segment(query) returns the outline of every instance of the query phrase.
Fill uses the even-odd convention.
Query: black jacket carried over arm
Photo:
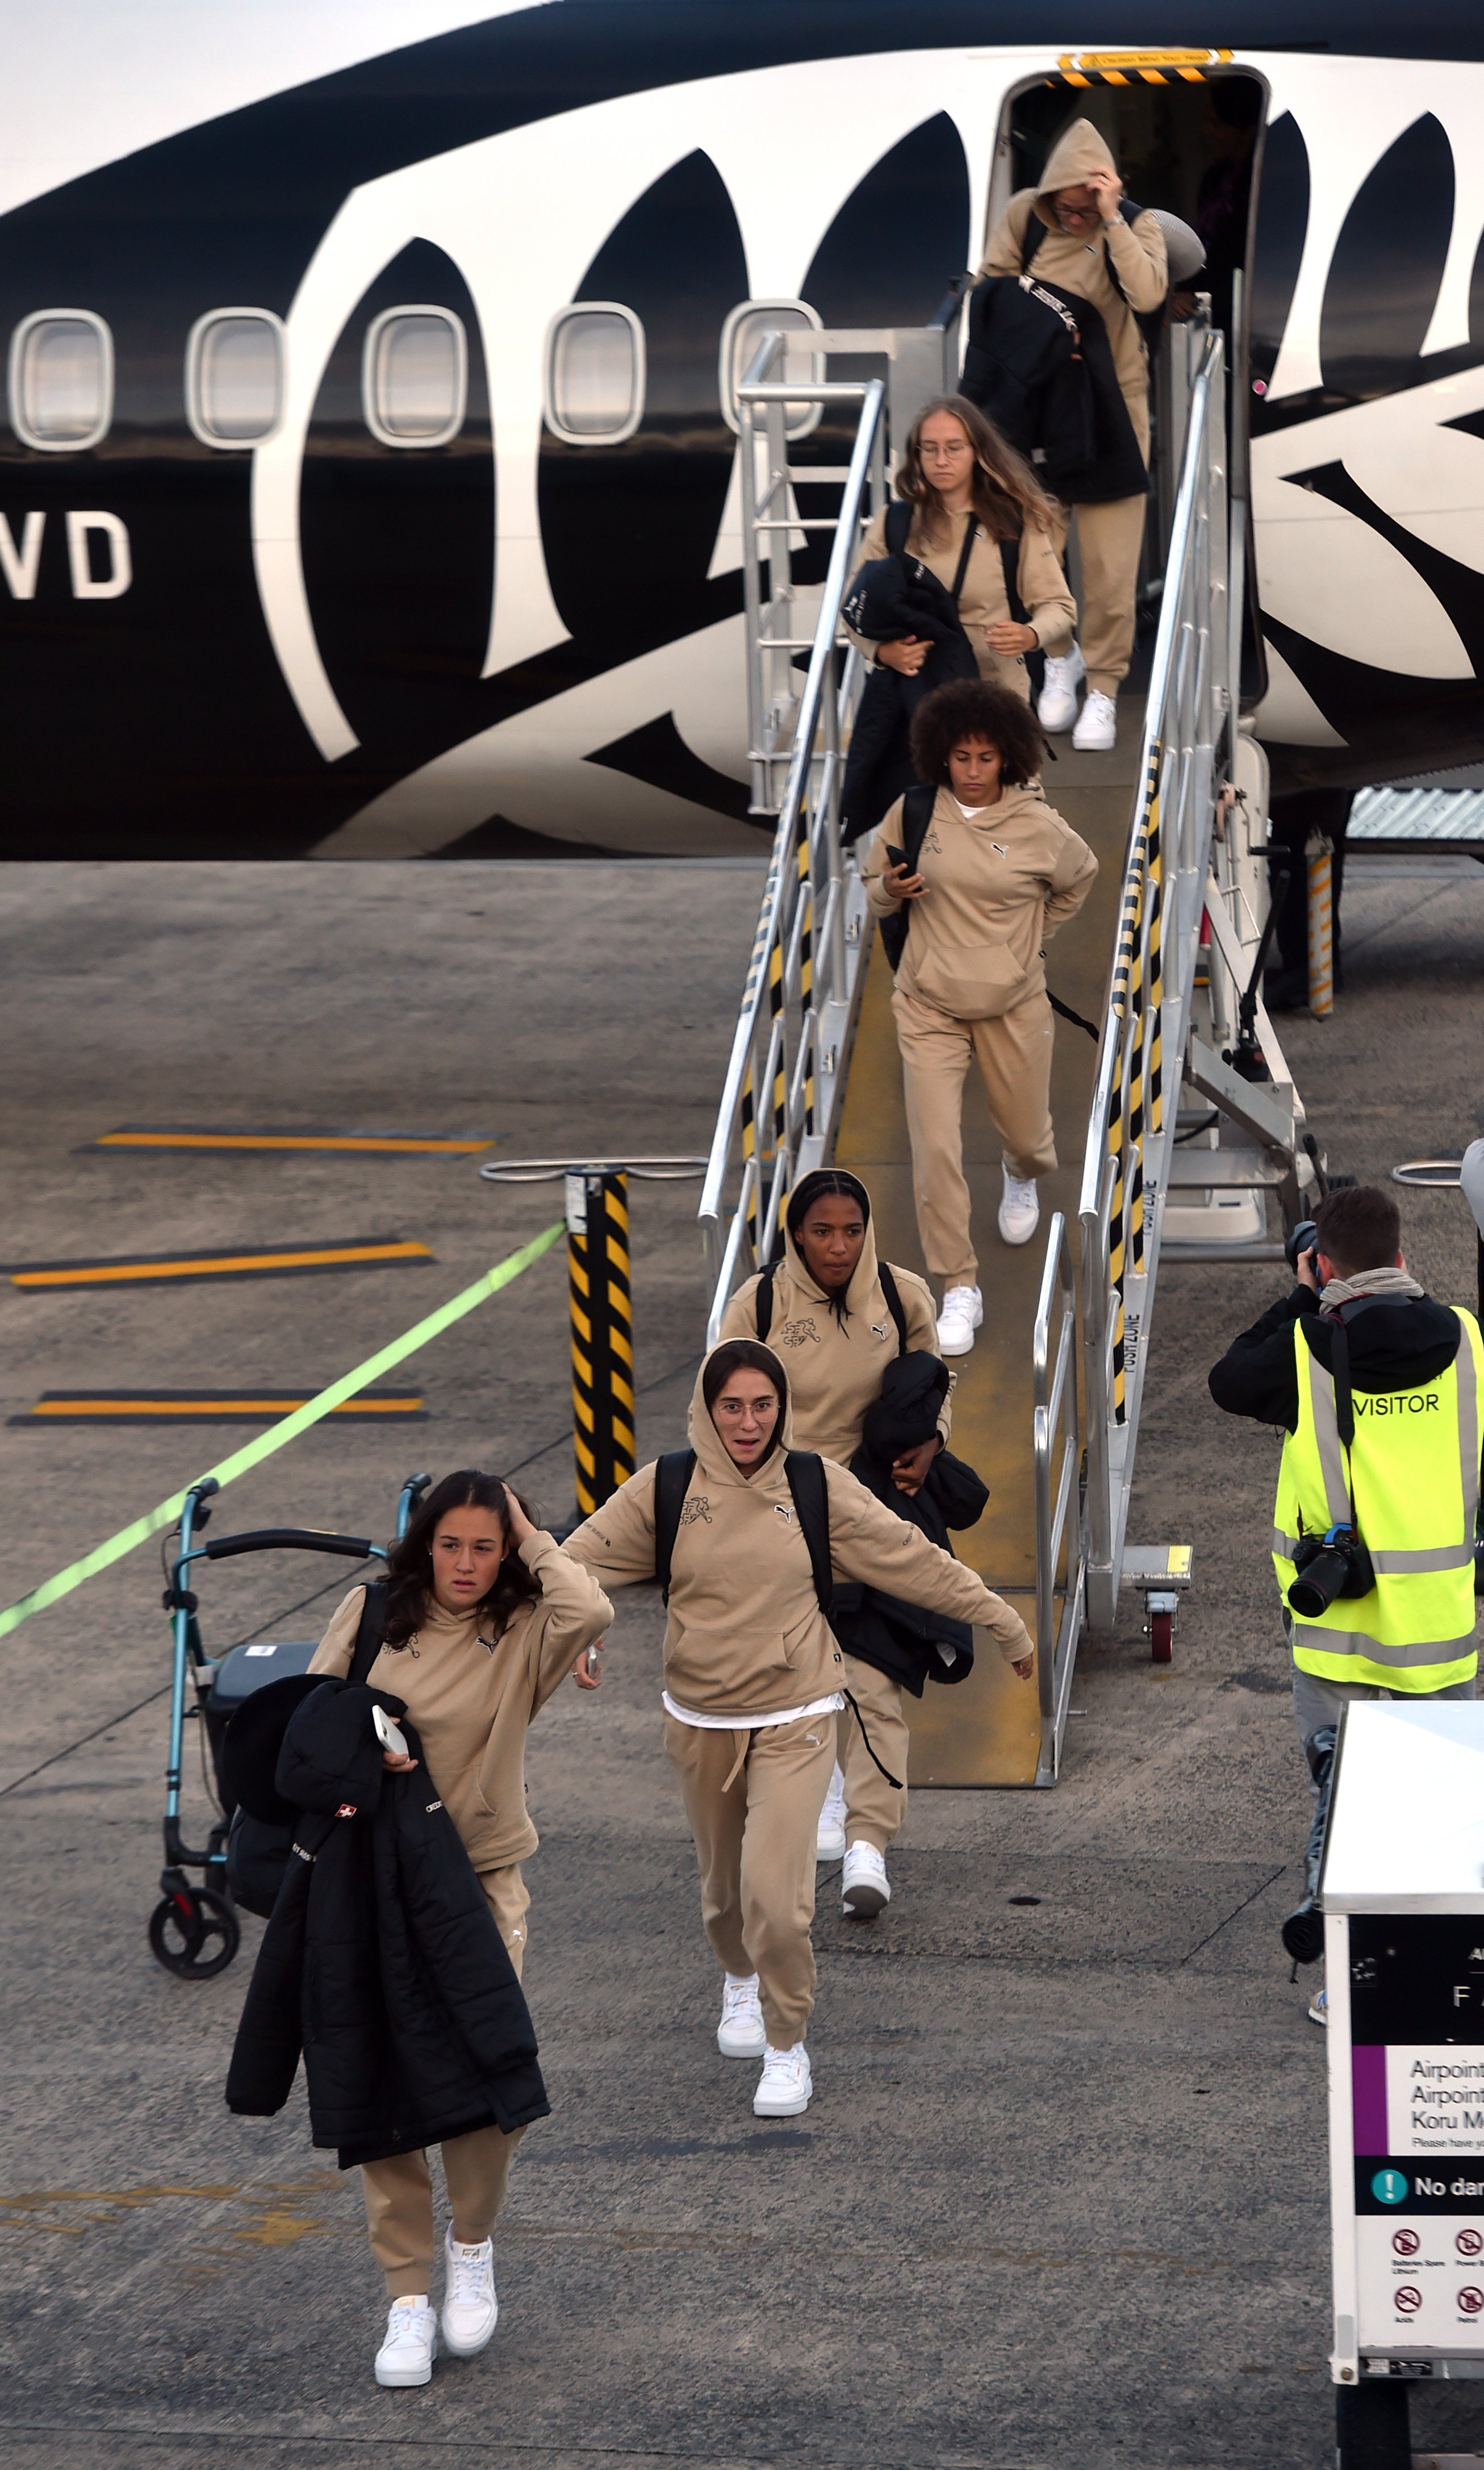
[[[892,1480],[893,1458],[934,1436],[948,1380],[947,1366],[926,1351],[913,1351],[886,1365],[880,1398],[867,1412],[862,1443],[851,1458],[849,1471],[896,1515],[919,1527],[936,1546],[951,1552],[949,1529],[964,1529],[978,1523],[989,1499],[987,1488],[972,1468],[944,1450],[935,1456],[923,1484],[915,1496],[902,1492]],[[836,1582],[829,1618],[840,1645],[848,1654],[881,1670],[918,1698],[928,1678],[951,1684],[967,1678],[975,1660],[971,1626],[862,1584]]]
[[[272,2116],[287,2101],[303,2053],[314,2145],[336,2147],[341,2168],[418,2149],[495,2124],[507,2132],[549,2112],[528,2010],[492,1912],[451,1818],[434,1793],[415,1733],[403,1725],[417,1768],[397,1775],[384,1768],[371,1719],[375,1704],[401,1718],[400,1701],[359,1685],[327,1679],[303,1700],[287,1728],[275,1781],[283,1798],[303,1812],[280,1894],[259,1952],[232,2055],[225,2096],[234,2112]]]
[[[1148,483],[1142,454],[1122,390],[1104,321],[1093,302],[1025,271],[985,277],[969,296],[967,345],[960,388],[1034,465],[1046,487],[1067,503],[1101,501],[1143,494]]]
[[[1321,1311],[1319,1296],[1298,1284],[1236,1341],[1207,1376],[1212,1398],[1224,1410],[1293,1432],[1298,1427],[1298,1394],[1292,1323],[1305,1319],[1305,1339],[1323,1368],[1333,1370],[1332,1317]],[[1420,1298],[1362,1297],[1341,1306],[1348,1345],[1353,1388],[1378,1395],[1419,1386],[1438,1378],[1454,1360],[1463,1334],[1454,1313],[1424,1295]]]
[[[873,828],[895,800],[918,779],[909,752],[911,719],[926,694],[952,679],[979,677],[976,656],[962,626],[955,597],[924,562],[903,549],[864,565],[854,578],[843,613],[855,633],[874,641],[898,641],[914,634],[933,646],[918,672],[911,677],[883,664],[870,669],[857,711],[842,790],[842,836],[847,846]],[[912,509],[898,500],[889,512],[888,530],[899,529],[905,545]]]

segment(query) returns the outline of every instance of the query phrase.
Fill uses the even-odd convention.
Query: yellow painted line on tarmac
[[[47,1392],[27,1411],[9,1420],[15,1425],[33,1425],[41,1421],[201,1420],[273,1420],[308,1405],[313,1392],[275,1391],[242,1394],[195,1391],[88,1392]],[[362,1393],[335,1405],[328,1412],[335,1415],[423,1416],[425,1400],[417,1393]]]
[[[202,1252],[188,1256],[136,1256],[117,1259],[15,1265],[8,1273],[12,1284],[24,1290],[39,1291],[179,1279],[202,1279],[283,1274],[294,1271],[385,1266],[401,1263],[431,1263],[435,1257],[429,1247],[417,1241],[379,1242],[308,1247],[277,1247],[256,1252]]]
[[[97,1149],[327,1152],[397,1154],[475,1154],[497,1145],[494,1137],[386,1132],[317,1130],[287,1131],[267,1129],[125,1127],[104,1133],[86,1147]]]

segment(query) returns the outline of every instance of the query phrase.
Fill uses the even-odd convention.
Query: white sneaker
[[[943,1357],[962,1355],[972,1350],[975,1332],[983,1323],[983,1303],[981,1292],[977,1287],[955,1286],[946,1290],[937,1330],[939,1354]]]
[[[1320,2027],[1327,2027],[1328,2019],[1326,1989],[1321,1988],[1310,2001],[1308,2011],[1309,2019]]]
[[[1075,641],[1069,655],[1046,659],[1043,687],[1036,708],[1036,715],[1043,729],[1050,734],[1064,732],[1072,726],[1078,715],[1077,688],[1085,675],[1085,664],[1079,648]]]
[[[451,2225],[445,2239],[446,2283],[440,2328],[445,2345],[452,2356],[468,2358],[479,2353],[490,2340],[497,2325],[499,2309],[493,2269],[493,2240],[473,2246],[453,2240]]]
[[[1004,1241],[1012,1247],[1029,1242],[1035,1232],[1040,1220],[1036,1181],[1018,1178],[1002,1166],[1003,1197],[998,1215],[999,1231]]]
[[[405,2298],[393,2302],[388,2313],[386,2335],[374,2362],[377,2385],[385,2388],[419,2387],[430,2382],[436,2344],[437,2319],[432,2309],[424,2299]]]
[[[812,2075],[805,2044],[801,2041],[785,2051],[766,2044],[763,2069],[753,2102],[754,2115],[766,2117],[793,2117],[805,2111],[812,2096]]]
[[[831,1862],[843,1858],[846,1848],[845,1781],[842,1770],[837,1762],[833,1769],[829,1786],[818,1824],[816,1849],[817,1862]]]
[[[842,1881],[844,1911],[862,1919],[873,1919],[891,1899],[885,1856],[876,1847],[865,1842],[850,1845],[846,1856]]]
[[[1098,689],[1089,689],[1084,699],[1081,711],[1073,734],[1073,748],[1079,752],[1111,752],[1117,743],[1116,700]]]
[[[716,2036],[718,2050],[726,2057],[746,2059],[763,2056],[767,2045],[759,1997],[758,1975],[734,1976],[728,1973],[725,1982],[723,2010]]]

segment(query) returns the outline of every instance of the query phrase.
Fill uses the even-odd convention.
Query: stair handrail
[[[1189,412],[1121,892],[1118,935],[1111,962],[1086,1139],[1079,1198],[1086,1441],[1086,1608],[1093,1626],[1111,1629],[1115,1617],[1167,1172],[1190,1014],[1218,784],[1217,754],[1231,752],[1233,632],[1241,618],[1230,596],[1223,337],[1196,325],[1183,330],[1191,382]]]
[[[840,827],[845,752],[866,671],[859,653],[841,631],[841,612],[865,524],[885,501],[885,386],[881,381],[813,383],[770,375],[791,338],[766,333],[736,392],[744,522],[744,563],[749,639],[750,749],[760,748],[762,720],[754,650],[767,636],[762,545],[797,522],[787,459],[786,407],[806,403],[860,406],[750,963],[699,1206],[711,1294],[707,1342],[713,1343],[746,1251],[748,1272],[770,1257],[784,1195],[794,1179],[832,1150],[868,943],[865,897],[855,857],[841,847]],[[726,1192],[735,1160],[740,1166],[739,1187],[729,1211]],[[758,445],[766,446],[764,486],[757,483]]]

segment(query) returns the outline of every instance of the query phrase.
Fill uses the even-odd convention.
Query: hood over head
[[[826,1169],[805,1177],[790,1199],[785,1213],[784,1250],[791,1277],[804,1293],[817,1300],[834,1302],[814,1277],[792,1232],[792,1223],[821,1190],[842,1188],[846,1196],[859,1201],[865,1221],[865,1235],[862,1251],[845,1293],[844,1302],[846,1314],[867,1313],[880,1278],[869,1191],[857,1177],[841,1169]]]
[[[1035,193],[1034,212],[1050,229],[1060,229],[1051,200],[1056,191],[1082,185],[1093,172],[1118,172],[1109,146],[1090,121],[1079,117],[1064,130],[1052,151]]]
[[[705,1384],[707,1368],[722,1348],[711,1349],[704,1359],[697,1375],[688,1410],[687,1434],[697,1459],[698,1468],[712,1483],[754,1486],[770,1476],[781,1477],[783,1455],[792,1445],[791,1399],[786,1372],[777,1354],[754,1340],[723,1341],[723,1347],[748,1346],[757,1353],[766,1355],[774,1367],[784,1403],[771,1451],[753,1469],[746,1472],[732,1460],[714,1423],[705,1398]]]

